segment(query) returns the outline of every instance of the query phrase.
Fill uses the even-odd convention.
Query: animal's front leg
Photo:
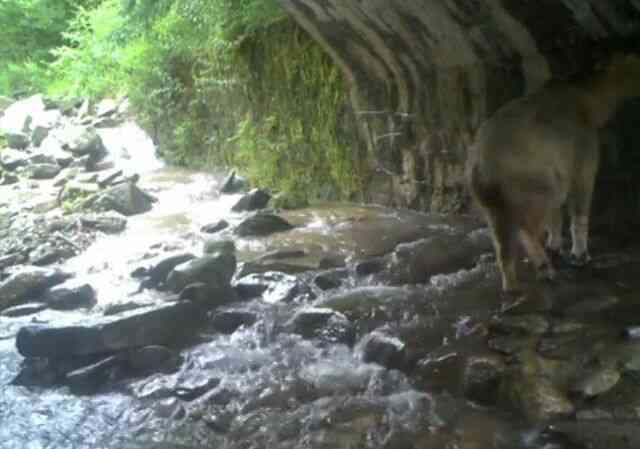
[[[562,252],[562,239],[563,217],[563,211],[561,207],[551,212],[547,231],[548,235],[546,244],[546,248],[551,259],[556,262],[561,258]]]
[[[576,266],[584,266],[590,261],[590,257],[588,249],[588,242],[590,215],[591,204],[598,162],[598,150],[596,145],[595,151],[595,155],[585,161],[574,186],[572,198],[569,203],[569,207],[571,218],[571,232],[572,238],[571,263]]]

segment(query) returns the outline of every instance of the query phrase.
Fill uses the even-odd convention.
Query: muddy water
[[[591,271],[579,273],[567,269],[559,285],[539,285],[532,282],[525,296],[511,303],[497,293],[495,268],[488,260],[469,270],[434,277],[427,285],[389,287],[376,275],[359,276],[349,269],[342,287],[326,293],[313,286],[316,298],[295,300],[284,304],[254,300],[235,307],[256,314],[257,321],[228,335],[204,331],[198,343],[181,349],[183,362],[177,372],[134,379],[89,396],[74,395],[66,388],[26,388],[9,384],[20,370],[22,360],[13,343],[18,328],[33,321],[60,325],[77,322],[117,302],[162,302],[168,294],[147,290],[136,294],[138,285],[129,274],[149,258],[177,248],[200,254],[205,237],[199,231],[202,225],[224,218],[234,225],[244,216],[230,211],[238,195],[217,195],[222,176],[160,167],[150,158],[139,184],[159,199],[151,212],[130,219],[126,231],[119,235],[101,237],[84,253],[66,262],[63,266],[96,287],[99,302],[91,311],[73,312],[44,311],[24,318],[0,318],[0,449],[161,448],[419,448],[423,449],[570,448],[564,443],[550,443],[540,436],[543,425],[524,421],[521,410],[482,405],[467,400],[460,387],[465,357],[487,354],[487,324],[495,317],[514,311],[557,318],[573,305],[609,297],[631,302],[640,281],[635,258],[621,254],[599,257]],[[289,262],[313,267],[326,255],[342,255],[350,268],[359,261],[390,253],[398,243],[409,242],[454,229],[470,232],[477,225],[465,219],[430,216],[412,212],[344,204],[320,204],[310,208],[282,214],[297,227],[290,232],[263,239],[235,239],[239,260],[249,260],[273,250],[304,250],[305,256]],[[363,361],[363,342],[352,345],[305,339],[286,330],[286,325],[298,311],[310,306],[332,307],[348,315],[355,322],[359,337],[382,326],[401,339],[414,362],[410,368],[396,370]],[[190,396],[175,393],[203,387],[204,394]],[[583,312],[591,324],[604,318]],[[608,319],[599,324],[617,329]],[[312,278],[313,272],[300,276],[304,281]],[[231,237],[223,232],[218,239]]]

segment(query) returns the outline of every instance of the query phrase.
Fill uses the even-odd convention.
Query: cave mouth
[[[626,101],[608,125],[601,132],[601,161],[595,187],[592,209],[592,234],[597,244],[606,242],[608,248],[612,245],[621,247],[640,242],[638,231],[640,224],[640,99]]]

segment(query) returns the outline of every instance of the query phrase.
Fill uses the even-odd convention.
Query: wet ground
[[[618,430],[627,438],[620,444],[610,423],[613,418],[632,420],[640,418],[640,346],[627,333],[640,323],[640,253],[634,251],[596,252],[593,264],[584,270],[562,269],[560,280],[550,285],[530,281],[523,297],[507,298],[498,293],[496,271],[489,255],[470,254],[464,268],[431,277],[426,283],[399,283],[384,267],[393,263],[396,245],[431,237],[442,240],[438,252],[457,252],[456,236],[472,234],[479,224],[463,217],[451,218],[348,204],[322,204],[280,214],[297,227],[291,231],[264,238],[240,239],[225,231],[212,237],[199,232],[203,225],[224,218],[233,226],[245,216],[229,211],[240,195],[218,195],[222,176],[159,167],[144,174],[139,184],[159,199],[151,212],[129,218],[127,229],[119,235],[102,236],[86,251],[62,266],[95,287],[98,301],[93,309],[65,312],[46,310],[20,318],[0,317],[0,449],[159,448],[290,448],[553,449],[631,447],[636,430]],[[281,262],[303,268],[294,276],[312,291],[280,302],[257,298],[224,307],[217,312],[243,312],[252,318],[229,334],[208,325],[193,341],[178,348],[182,360],[177,370],[121,381],[88,395],[72,393],[68,387],[28,387],[11,385],[24,364],[15,347],[15,335],[22,326],[36,322],[63,326],[100,315],[113,304],[131,302],[148,303],[163,302],[171,295],[153,290],[137,292],[139,283],[129,274],[146,260],[175,249],[201,253],[205,240],[233,238],[239,261],[250,261],[275,251],[292,251]],[[349,325],[307,333],[317,325],[313,313],[300,325],[299,317],[310,310],[339,312]],[[55,194],[45,181],[35,189],[3,191],[4,198],[19,194],[24,203]],[[324,291],[314,280],[319,273],[338,277],[339,282]],[[317,266],[323,260],[344,260],[345,268],[323,270]],[[565,428],[562,438],[546,435],[549,422]],[[585,437],[590,420],[605,427],[595,435]]]

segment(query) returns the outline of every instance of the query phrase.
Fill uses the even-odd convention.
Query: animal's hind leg
[[[527,229],[521,229],[521,236],[523,244],[528,255],[535,267],[539,278],[550,280],[554,279],[556,275],[555,270],[541,242],[542,232],[541,228],[537,229],[528,227]]]
[[[590,257],[588,249],[588,243],[589,225],[591,204],[598,162],[598,150],[597,145],[591,149],[592,154],[584,161],[578,176],[577,176],[569,202],[569,209],[571,217],[571,228],[572,240],[571,261],[573,265],[580,266],[586,265],[590,261]]]
[[[518,249],[517,229],[507,213],[501,212],[496,212],[490,211],[488,215],[489,220],[492,230],[498,265],[502,276],[502,287],[505,292],[514,292],[518,290],[518,284],[516,272],[517,251]]]

